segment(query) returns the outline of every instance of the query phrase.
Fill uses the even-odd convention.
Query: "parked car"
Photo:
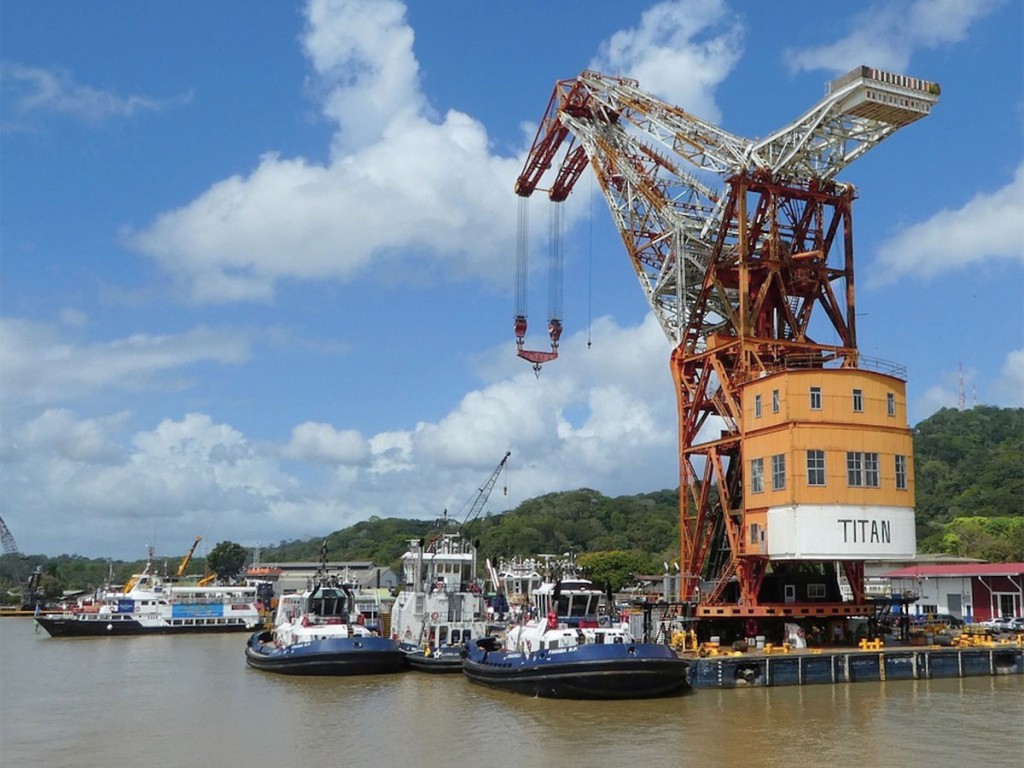
[[[1005,616],[996,617],[983,622],[981,624],[993,632],[1008,632],[1012,630],[1012,626],[1014,621],[1014,617],[1003,615]]]
[[[1024,617],[1018,617],[1013,619],[1010,623],[1010,631],[1016,633],[1024,633]]]
[[[912,624],[919,626],[928,625],[944,625],[956,629],[964,627],[964,620],[949,613],[936,613],[934,614],[924,614],[913,617]]]

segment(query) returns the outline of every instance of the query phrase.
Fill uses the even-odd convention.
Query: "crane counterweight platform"
[[[546,195],[555,204],[566,200],[588,164],[597,180],[643,292],[672,347],[670,362],[679,411],[681,599],[699,601],[702,615],[782,616],[802,604],[831,615],[854,615],[865,607],[863,561],[911,556],[916,549],[910,431],[906,422],[905,374],[898,366],[862,357],[857,348],[852,217],[855,188],[836,178],[849,164],[901,128],[929,115],[941,92],[937,83],[862,66],[828,83],[824,97],[798,119],[760,140],[742,138],[643,91],[636,80],[589,71],[557,82],[515,187],[524,224],[523,200],[541,189],[541,180],[553,171]],[[524,309],[516,318],[517,350],[522,357],[526,322]],[[856,525],[873,532],[864,541],[849,536]]]

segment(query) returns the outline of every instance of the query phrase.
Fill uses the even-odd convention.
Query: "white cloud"
[[[502,378],[483,389],[467,394],[455,409],[436,424],[419,424],[413,436],[414,462],[431,462],[444,466],[470,466],[482,471],[496,462],[505,449],[511,450],[516,473],[516,497],[522,499],[556,490],[594,484],[595,475],[605,482],[596,489],[611,493],[635,493],[677,484],[677,418],[668,361],[670,347],[652,314],[637,328],[620,328],[607,318],[597,320],[591,329],[593,344],[588,350],[585,332],[563,338],[559,359],[546,365],[536,378],[527,363],[513,358],[503,346],[500,352],[503,361],[493,363]]]
[[[874,284],[892,283],[908,275],[926,278],[980,264],[1001,261],[1024,263],[1024,163],[1017,168],[1013,180],[1006,186],[992,193],[979,193],[960,209],[940,211],[927,220],[909,227],[880,246],[873,277]]]
[[[97,556],[139,557],[153,538],[189,539],[196,534],[234,538],[264,517],[266,508],[294,486],[294,482],[280,471],[273,457],[267,457],[230,426],[214,424],[208,415],[190,414],[179,421],[164,420],[153,431],[136,434],[128,447],[112,449],[113,432],[122,426],[118,417],[78,420],[68,411],[50,411],[6,436],[4,492],[14,519],[22,528],[32,526],[32,536],[25,541],[45,541],[45,552],[70,551]],[[177,542],[158,541],[173,552]]]
[[[353,0],[317,0],[309,4],[303,46],[314,70],[325,116],[336,125],[329,164],[265,153],[251,172],[220,180],[191,202],[160,215],[145,229],[124,231],[125,243],[157,261],[195,302],[268,301],[280,279],[349,281],[369,275],[402,279],[473,279],[492,284],[506,279],[508,254],[514,252],[516,219],[510,193],[523,158],[493,155],[486,129],[474,118],[453,110],[436,119],[420,89],[418,67],[402,3]],[[739,28],[718,0],[704,0],[694,5],[663,3],[646,12],[637,29],[612,37],[600,59],[612,69],[627,69],[644,84],[707,118],[718,117],[711,93],[733,67],[739,54]]]
[[[717,124],[722,116],[714,100],[714,89],[726,78],[738,61],[742,52],[743,29],[736,16],[730,12],[723,0],[695,0],[687,3],[663,2],[645,12],[636,28],[616,32],[602,47],[589,68],[608,74],[628,76],[639,81],[640,87],[703,119]]]
[[[176,370],[207,360],[230,364],[244,361],[249,355],[248,343],[235,333],[203,328],[197,328],[179,335],[135,334],[121,339],[79,346],[52,327],[41,323],[19,319],[3,318],[0,322],[0,354],[4,399],[7,406],[25,403],[49,403],[82,398],[109,390],[133,390],[181,386],[181,381],[168,377]]]
[[[90,556],[140,557],[150,542],[169,553],[183,551],[196,534],[212,542],[229,539],[247,546],[324,535],[373,516],[431,519],[447,508],[453,516],[463,513],[506,450],[511,450],[510,475],[487,508],[502,511],[539,494],[588,486],[610,495],[638,493],[677,484],[675,404],[667,364],[669,346],[652,315],[638,327],[621,329],[605,317],[593,324],[591,350],[583,332],[564,338],[561,359],[546,366],[538,379],[527,364],[511,357],[505,344],[490,353],[499,373],[493,382],[468,394],[440,421],[366,437],[341,425],[307,422],[295,426],[286,444],[254,444],[241,430],[201,412],[165,420],[124,440],[125,414],[83,420],[67,409],[51,409],[22,425],[5,424],[0,450],[4,463],[5,521],[21,534],[26,551],[71,551]]]
[[[38,453],[48,453],[66,460],[83,464],[109,464],[123,459],[123,451],[110,439],[109,432],[118,427],[125,421],[124,413],[105,418],[78,420],[71,411],[64,409],[48,409],[18,429],[18,436],[13,446],[14,451],[8,450],[4,453],[10,455],[15,451]]]
[[[370,455],[370,447],[365,439],[357,430],[337,430],[329,424],[306,422],[294,427],[291,440],[282,454],[291,459],[346,465],[357,465],[365,463]]]
[[[993,381],[987,380],[978,369],[967,366],[945,371],[940,376],[940,380],[920,394],[912,405],[911,425],[927,418],[943,408],[960,408],[962,394],[964,407],[970,408],[976,405],[988,405],[1000,408],[1015,408],[1024,406],[1024,349],[1015,349],[1006,354],[997,378]]]
[[[937,384],[928,388],[918,397],[913,405],[910,420],[911,425],[925,419],[944,408],[956,408],[959,400],[958,393],[955,383],[948,383],[942,384]]]
[[[0,79],[3,85],[4,100],[17,115],[25,116],[37,113],[62,115],[92,122],[131,117],[141,112],[160,111],[191,102],[192,93],[165,99],[157,99],[141,96],[123,96],[77,83],[66,74],[14,63],[4,63],[0,69]]]
[[[351,280],[373,267],[376,274],[425,273],[415,265],[435,263],[450,276],[471,276],[493,281],[506,273],[505,265],[514,239],[514,207],[510,207],[508,192],[519,162],[489,156],[484,128],[463,114],[452,112],[439,126],[414,117],[394,125],[390,138],[328,168],[266,154],[253,174],[221,181],[187,206],[161,215],[147,231],[126,234],[127,239],[180,277],[194,300],[216,302],[267,299],[280,278]],[[396,263],[398,251],[410,262]],[[489,231],[490,237],[479,238],[480,231]]]
[[[1010,352],[1006,357],[1000,371],[999,377],[993,386],[997,404],[1003,407],[1024,407],[1024,349],[1018,349]]]
[[[905,72],[915,51],[958,42],[963,39],[970,25],[990,13],[1001,4],[1003,0],[977,0],[973,2],[958,0],[913,0],[913,2],[890,2],[874,4],[852,18],[851,30],[847,36],[831,44],[814,48],[806,47],[787,49],[783,55],[792,72],[822,69],[843,73],[857,66],[866,65],[898,72]]]
[[[324,90],[324,112],[338,127],[333,148],[336,157],[343,158],[351,151],[376,142],[396,117],[411,118],[423,113],[427,105],[419,87],[419,66],[413,52],[414,35],[406,20],[404,4],[393,0],[313,0],[307,7],[307,25],[304,47]]]

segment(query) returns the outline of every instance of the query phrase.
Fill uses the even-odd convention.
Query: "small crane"
[[[202,540],[200,536],[196,536],[194,541],[189,551],[184,557],[179,565],[176,575],[179,578],[183,576],[188,565],[195,551],[197,546],[200,542]]]
[[[477,495],[462,524],[464,526],[475,518],[480,512],[487,501],[500,473],[505,466],[512,452],[507,451],[503,458],[489,476],[484,484],[479,490]]]

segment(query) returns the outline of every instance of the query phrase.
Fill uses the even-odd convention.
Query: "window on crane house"
[[[772,413],[779,413],[780,409],[780,393],[778,389],[774,389],[772,392]]]
[[[810,406],[811,410],[822,410],[822,392],[821,387],[811,387],[809,392],[810,396]]]
[[[755,418],[760,418],[762,414],[762,409],[761,394],[754,395],[754,412]]]
[[[807,462],[807,483],[811,486],[824,486],[826,481],[825,462],[825,454],[823,450],[813,449],[806,452]]]
[[[751,493],[760,493],[764,491],[764,465],[763,458],[751,459],[750,465],[751,469],[750,487]]]
[[[872,452],[847,452],[848,485],[852,487],[879,487],[879,454]]]
[[[907,479],[907,457],[904,455],[895,455],[895,487],[899,490],[907,490],[908,486]]]
[[[863,412],[863,393],[861,389],[854,389],[852,393],[853,403],[853,411],[858,413]]]
[[[890,392],[891,393],[887,393],[887,412],[889,416],[895,416],[896,412],[895,394]]]
[[[781,490],[785,489],[785,476],[786,472],[785,463],[785,454],[776,454],[771,457],[772,465],[772,486],[773,490]]]
[[[848,485],[857,487],[862,485],[863,454],[859,452],[847,452]]]
[[[866,487],[876,488],[880,487],[879,454],[876,452],[865,452],[864,471],[864,482]]]

